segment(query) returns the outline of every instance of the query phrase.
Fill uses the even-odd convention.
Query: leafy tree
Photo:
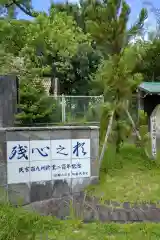
[[[154,38],[153,40],[143,44],[142,48],[144,48],[146,49],[146,53],[143,59],[140,63],[136,65],[134,72],[140,72],[143,76],[144,81],[160,81],[160,41],[158,38]]]
[[[53,11],[50,16],[43,14],[39,15],[27,29],[26,41],[26,45],[22,52],[27,54],[26,58],[27,57],[34,56],[35,63],[37,63],[37,59],[41,59],[45,60],[46,56],[51,56],[55,57],[56,55],[62,57],[68,57],[72,56],[76,52],[77,48],[80,43],[89,42],[89,36],[83,34],[81,30],[76,25],[72,18],[68,16],[64,13],[57,13]]]
[[[22,69],[21,65],[23,65],[20,58],[14,56],[13,54],[6,52],[2,44],[0,44],[0,73],[1,75],[6,74],[13,73],[18,74],[20,69],[21,71]]]
[[[91,92],[92,86],[91,75],[96,72],[97,69],[101,59],[101,53],[87,44],[80,44],[78,47],[77,52],[69,59],[68,60],[70,64],[70,68],[66,69],[65,71],[57,70],[56,74],[55,76],[59,79],[60,89],[60,94],[73,95],[87,95]],[[59,69],[58,66],[57,69]]]
[[[98,66],[101,56],[100,52],[96,49],[92,47],[87,43],[77,44],[77,48],[75,51],[75,53],[68,57],[63,57],[54,50],[54,48],[50,55],[48,52],[44,57],[43,63],[40,64],[40,69],[42,65],[42,69],[44,76],[51,77],[58,78],[60,89],[59,94],[80,94],[82,95],[89,94],[90,90],[92,87],[91,80],[90,76],[95,72]],[[4,19],[0,21],[1,37],[0,42],[4,45],[5,51],[10,53],[15,56],[19,56],[19,54],[24,47],[26,47],[26,36],[28,36],[28,32],[34,23],[29,21],[21,20],[12,20]],[[37,60],[41,54],[41,48],[39,52],[34,54]],[[38,46],[38,43],[37,43],[31,48]],[[26,57],[33,60],[30,56]],[[54,66],[54,70],[50,71]],[[34,66],[31,64],[30,68]],[[44,40],[42,37],[42,43]],[[28,45],[28,39],[27,42]],[[30,55],[30,53],[27,54]]]
[[[51,12],[54,8],[56,11],[57,12],[64,12],[68,14],[66,15],[72,16],[74,20],[75,20],[77,24],[83,31],[85,33],[87,32],[86,25],[87,20],[91,18],[90,17],[88,14],[88,8],[90,9],[96,8],[99,6],[103,5],[103,2],[102,2],[98,0],[94,1],[86,0],[82,0],[77,3],[67,2],[63,3],[55,3],[57,4],[52,3],[50,7],[50,10]]]
[[[74,22],[72,18],[65,13],[57,13],[53,10],[49,17],[44,14],[39,15],[27,29],[26,37],[25,46],[20,52],[20,56],[24,57],[25,61],[30,60],[31,64],[30,68],[39,69],[41,72],[41,74],[47,74],[52,75],[51,82],[51,89],[54,90],[54,79],[57,75],[56,74],[61,76],[67,72],[68,72],[72,69],[71,63],[71,59],[76,53],[78,49],[80,44],[86,44],[90,45],[90,41],[89,36],[84,34],[81,29],[77,27],[76,23]]]
[[[13,54],[14,56],[18,56],[19,54],[19,53],[25,45],[25,43],[26,33],[28,28],[31,23],[31,22],[24,20],[19,20],[13,19],[11,20],[7,19],[4,19],[0,20],[0,33],[1,39],[0,37],[0,42],[3,46],[6,52]]]
[[[20,76],[24,75],[26,80],[21,81],[22,100],[21,104],[23,114],[19,115],[23,122],[29,124],[34,119],[32,123],[38,121],[43,122],[42,118],[36,113],[27,112],[27,108],[38,109],[28,105],[27,101],[26,89],[28,88],[29,93],[28,97],[33,98],[32,105],[37,106],[39,99],[43,99],[42,95],[46,96],[44,92],[35,99],[36,90],[33,86],[33,80],[37,75],[40,77],[46,75],[51,77],[51,89],[50,93],[53,94],[54,84],[54,79],[58,78],[60,86],[60,93],[71,94],[88,94],[90,90],[94,88],[94,84],[98,83],[94,93],[104,94],[106,102],[110,102],[109,109],[114,110],[114,122],[113,126],[116,140],[117,152],[123,139],[122,133],[124,129],[123,118],[124,107],[130,99],[133,91],[140,80],[141,76],[132,74],[133,68],[135,72],[141,71],[139,55],[134,55],[139,53],[139,49],[129,44],[129,41],[143,30],[143,25],[147,15],[146,10],[143,8],[136,23],[128,30],[127,25],[130,14],[130,9],[127,3],[122,0],[111,0],[105,1],[91,0],[81,1],[80,5],[67,3],[65,4],[51,5],[49,17],[46,13],[35,14],[29,0],[0,0],[1,13],[6,11],[7,17],[16,17],[16,9],[23,7],[29,12],[25,13],[31,16],[36,16],[32,22],[25,21],[9,20],[6,18],[0,20],[1,37],[0,42],[0,61],[5,71],[19,71]],[[98,71],[95,76],[96,81],[91,83],[91,77],[97,70],[98,67]],[[42,82],[38,81],[36,88],[41,88]],[[146,48],[140,47],[142,55]],[[44,117],[50,121],[47,113]],[[135,71],[135,64],[137,68]]]

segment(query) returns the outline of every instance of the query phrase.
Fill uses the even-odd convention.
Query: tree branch
[[[32,12],[28,9],[26,8],[16,0],[11,0],[13,1],[7,4],[5,4],[5,7],[8,8],[12,6],[12,5],[16,5],[19,9],[27,15],[31,17],[37,17],[38,15],[38,13],[34,12]]]

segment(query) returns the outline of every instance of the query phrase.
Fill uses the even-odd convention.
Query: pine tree
[[[29,80],[23,79],[20,84],[20,97],[19,112],[16,116],[16,125],[26,126],[43,125],[60,122],[61,116],[61,110],[55,100],[47,95],[41,79],[37,79]]]
[[[128,4],[123,0],[109,0],[106,2],[104,1],[102,5],[97,8],[88,8],[88,15],[90,19],[88,21],[88,29],[99,48],[102,50],[105,59],[101,65],[97,74],[96,75],[96,79],[99,85],[103,85],[105,101],[109,101],[112,114],[111,115],[111,120],[109,125],[112,125],[112,119],[114,123],[113,126],[115,135],[114,140],[116,143],[116,151],[119,152],[120,147],[122,143],[123,139],[122,133],[125,125],[124,120],[124,113],[126,109],[128,114],[129,113],[127,109],[127,101],[131,99],[132,93],[137,85],[141,80],[141,75],[132,75],[132,72],[135,66],[136,62],[140,60],[137,54],[137,49],[130,45],[129,41],[138,34],[140,33],[143,28],[144,22],[147,17],[147,13],[146,9],[142,9],[139,15],[137,22],[128,30],[127,26],[131,10]]]

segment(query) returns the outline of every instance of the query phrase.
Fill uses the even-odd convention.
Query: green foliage
[[[4,75],[12,73],[18,74],[18,72],[21,67],[22,70],[21,66],[21,62],[20,58],[16,57],[14,57],[14,55],[12,53],[6,52],[2,44],[0,44],[0,73],[1,75],[5,74]]]
[[[101,113],[102,113],[101,109],[102,101],[101,103],[97,103],[95,102],[94,106],[93,104],[89,104],[88,106],[88,110],[86,114],[85,113],[86,121],[91,122],[99,122],[100,120]]]
[[[3,44],[3,47],[7,53],[10,53],[14,55],[14,56],[18,56],[20,51],[24,47],[26,38],[26,33],[28,28],[31,23],[29,21],[23,20],[19,20],[11,19],[13,20],[7,19],[3,19],[1,20],[0,21],[0,34],[1,38],[0,39],[0,43]]]
[[[119,55],[121,56],[116,55],[112,56],[107,60],[104,61],[100,66],[96,74],[95,80],[100,84],[102,84],[104,91],[104,96],[106,101],[110,102],[111,106],[111,109],[115,111],[115,117],[113,127],[113,132],[114,130],[113,137],[116,142],[117,151],[126,137],[128,136],[129,130],[130,128],[126,120],[127,116],[125,110],[128,108],[126,103],[132,99],[132,93],[136,88],[139,84],[141,82],[142,78],[140,74],[133,74],[133,70],[137,61],[139,57],[135,49],[131,46],[124,49],[123,54]],[[126,117],[124,119],[124,113]]]
[[[141,74],[136,73],[134,76],[133,71],[137,62],[139,61],[138,50],[131,46],[130,46],[126,48],[120,56],[118,55],[111,56],[108,60],[103,61],[98,70],[95,76],[95,80],[100,86],[101,84],[104,91],[104,95],[105,99],[109,101],[109,100],[113,101],[116,97],[116,93],[119,92],[119,98],[120,98],[122,102],[128,100],[132,99],[132,92],[134,92],[137,87],[142,80],[142,78]]]
[[[79,44],[78,48],[75,54],[71,57],[67,59],[68,63],[68,65],[65,70],[64,68],[64,64],[62,67],[62,63],[59,62],[63,60],[61,59],[56,58],[56,62],[57,66],[56,70],[55,75],[59,80],[60,89],[59,93],[62,94],[62,93],[68,95],[89,95],[92,89],[92,86],[91,75],[95,73],[97,69],[101,59],[101,54],[96,50],[92,48],[92,47],[85,43],[86,44]]]
[[[109,54],[108,59],[103,61],[98,70],[96,74],[95,79],[103,90],[105,101],[111,102],[112,108],[115,114],[113,127],[114,131],[114,136],[116,143],[116,148],[118,152],[121,145],[124,140],[124,126],[126,125],[123,118],[124,117],[124,113],[127,108],[127,102],[131,100],[133,91],[135,90],[137,86],[142,80],[142,76],[139,73],[133,74],[136,65],[140,60],[141,56],[138,54],[138,49],[133,46],[127,46],[128,40],[140,31],[147,16],[146,10],[144,9],[140,12],[139,20],[128,32],[127,27],[127,23],[129,18],[130,12],[130,8],[128,4],[124,1],[118,0],[120,1],[110,1],[105,5],[103,15],[102,22],[93,23],[91,20],[91,32],[96,33],[95,38],[103,48],[104,54]],[[107,26],[103,23],[106,21],[106,14],[108,17]],[[127,126],[126,130],[128,133],[129,126]],[[101,8],[98,9],[102,12]]]
[[[122,146],[118,154],[117,155],[115,147],[113,143],[109,144],[104,156],[103,160],[101,164],[100,177],[100,183],[101,184],[89,187],[90,194],[93,196],[100,197],[103,202],[111,199],[120,203],[126,202],[135,203],[153,202],[155,203],[159,201],[160,187],[159,188],[160,172],[160,166],[159,161],[152,161],[147,157],[145,153],[144,148],[136,147],[134,143],[132,138],[130,138],[127,143]]]
[[[68,58],[76,53],[77,48],[79,44],[84,42],[88,42],[88,36],[83,34],[80,28],[78,28],[72,18],[65,13],[57,13],[54,11],[52,11],[49,17],[44,14],[40,14],[29,27],[27,30],[26,39],[26,45],[22,50],[21,54],[28,58],[32,59],[37,67],[41,67],[44,63],[47,64],[47,57],[50,56],[53,60],[56,56],[56,55],[62,58]]]
[[[23,239],[24,240],[36,240],[38,234],[42,233],[43,234],[46,230],[50,231],[48,230],[54,229],[54,231],[53,232],[61,229],[61,222],[57,220],[53,220],[53,218],[44,218],[38,215],[39,214],[31,213],[27,212],[21,208],[15,208],[10,205],[5,204],[5,205],[0,204],[0,223],[1,227],[0,232],[0,239],[3,240],[12,240],[14,239],[19,240]]]
[[[140,71],[138,72],[142,73],[144,81],[160,81],[160,44],[160,40],[158,39],[153,39],[152,41],[142,45],[141,48],[144,47],[146,48],[146,54],[142,57],[142,61],[138,63],[135,69],[135,71]]]
[[[61,111],[60,107],[53,98],[48,96],[42,83],[42,79],[38,79],[28,80],[24,79],[21,81],[20,88],[20,103],[19,108],[20,112],[16,115],[16,124],[19,125],[24,126],[45,125],[52,123],[60,122],[61,116]]]
[[[27,80],[32,74],[34,79],[36,74],[40,77],[44,76],[51,77],[51,94],[53,93],[54,83],[54,79],[57,78],[60,87],[59,94],[67,94],[78,95],[76,94],[89,95],[91,91],[95,94],[104,94],[107,101],[113,101],[113,96],[117,96],[117,90],[121,89],[117,97],[130,100],[132,91],[138,83],[134,78],[140,79],[140,75],[131,75],[132,69],[136,63],[132,61],[135,56],[136,61],[141,54],[143,48],[137,48],[135,52],[134,46],[130,46],[123,52],[124,47],[128,44],[128,40],[137,34],[139,34],[143,28],[143,23],[147,16],[147,11],[143,8],[136,23],[128,31],[127,24],[131,11],[128,4],[124,1],[118,0],[100,1],[81,1],[80,5],[68,3],[64,4],[51,4],[49,15],[45,13],[35,14],[30,0],[11,1],[1,0],[0,5],[1,9],[8,11],[12,9],[11,13],[7,13],[7,17],[1,18],[0,23],[1,42],[0,54],[1,72],[4,73],[12,72],[17,73],[21,80],[24,75]],[[10,19],[16,16],[14,10],[20,9],[29,15],[36,16],[33,21],[29,21]],[[92,82],[91,78],[96,72],[97,85]],[[120,106],[114,103],[117,108],[121,112],[122,101],[117,100]],[[125,125],[120,120],[118,125]],[[115,75],[112,82],[112,73]],[[105,56],[107,62],[103,61]],[[132,48],[132,54],[129,53]],[[139,57],[138,64],[141,61]],[[123,80],[123,78],[129,81]]]
[[[147,17],[147,13],[146,9],[142,9],[139,15],[137,22],[128,30],[127,25],[129,18],[131,10],[129,6],[125,1],[119,0],[113,1],[115,0],[111,0],[107,1],[103,1],[100,3],[97,1],[91,1],[91,3],[86,9],[85,14],[87,15],[86,20],[87,30],[91,35],[93,39],[94,39],[105,56],[109,54],[113,55],[114,54],[119,54],[124,47],[128,44],[129,40],[138,34],[143,29],[144,21]]]
[[[139,119],[138,124],[139,126],[146,125],[147,125],[148,121],[147,123],[147,115],[143,110],[139,110],[138,115],[139,115]]]
[[[60,94],[64,93],[67,94],[84,94],[89,92],[90,86],[90,77],[91,73],[95,72],[100,58],[99,54],[95,51],[94,51],[90,45],[90,39],[88,34],[84,34],[80,28],[76,24],[71,16],[67,16],[66,12],[58,12],[54,9],[52,9],[49,17],[44,14],[40,14],[33,22],[34,23],[28,25],[25,36],[25,46],[21,48],[20,55],[25,61],[29,61],[31,64],[29,68],[39,69],[41,75],[50,76],[48,77],[58,78],[60,87]]]
[[[147,115],[143,110],[139,110],[138,115],[139,116],[138,120],[137,127],[141,136],[141,140],[138,140],[137,138],[137,145],[143,147],[145,150],[148,156],[148,157],[152,158],[152,154],[151,147],[152,146],[150,137],[150,133],[148,131],[148,120]]]
[[[159,224],[149,223],[145,224],[141,223],[130,224],[104,223],[99,223],[83,224],[79,221],[75,220],[69,221],[63,221],[57,220],[51,217],[40,216],[34,213],[29,213],[20,208],[15,208],[9,205],[0,205],[0,222],[1,226],[0,233],[0,240],[14,240],[12,239],[20,240],[28,240],[47,239],[66,240],[75,239],[79,240],[90,239],[94,240],[99,239],[106,239],[113,238],[117,240],[121,240],[136,239],[134,238],[140,239],[144,238],[151,239],[155,240],[160,237]]]

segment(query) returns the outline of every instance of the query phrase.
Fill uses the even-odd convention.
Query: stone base
[[[156,222],[160,222],[160,208],[156,207],[155,205],[149,204],[136,205],[134,206],[127,203],[120,204],[116,202],[109,202],[103,205],[100,204],[98,199],[94,197],[88,197],[84,192],[80,192],[82,193],[70,195],[60,198],[56,198],[38,202],[33,203],[24,207],[25,210],[31,211],[35,211],[42,215],[51,215],[63,220],[70,218],[76,218],[81,220],[86,223],[95,221],[108,222],[117,222],[121,223],[134,222],[149,222],[147,221]]]
[[[37,182],[29,184],[12,184],[8,185],[8,200],[14,205],[26,205],[35,202],[43,201],[49,199],[53,199],[62,198],[65,196],[70,196],[73,194],[79,194],[86,186],[94,184],[94,185],[98,183],[98,177],[92,177],[88,178],[81,178],[73,179],[59,180],[44,182]]]

